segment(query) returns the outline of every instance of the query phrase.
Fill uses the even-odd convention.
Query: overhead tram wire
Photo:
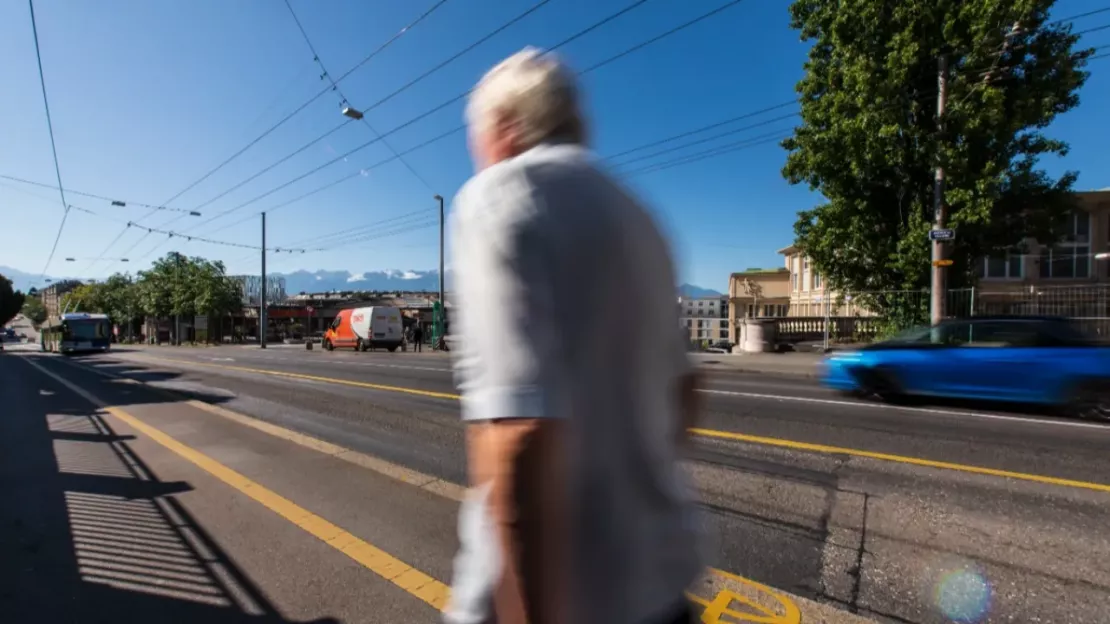
[[[365,114],[413,86],[510,27],[553,0],[541,0],[467,46],[370,106],[359,110]],[[436,192],[414,169],[403,157],[418,148],[460,131],[456,129],[424,144],[398,152],[387,142],[383,142],[395,156],[386,162],[400,160],[431,192]],[[314,58],[314,62],[318,63],[323,73],[322,78],[331,76],[321,60],[297,15],[287,0],[286,4]],[[307,145],[296,152],[284,158],[224,192],[198,207],[204,207],[253,180],[306,149]],[[339,94],[342,103],[350,104],[349,99],[341,92],[333,81],[333,90]],[[254,214],[244,219],[215,231],[220,231],[254,218]],[[375,167],[363,169],[342,180],[350,179],[361,175],[366,171]],[[364,118],[363,120],[375,135],[380,135]],[[199,228],[218,216],[195,226]],[[310,145],[324,138],[325,134],[311,142]],[[347,120],[341,127],[351,120]],[[328,133],[334,132],[338,127]]]
[[[32,186],[54,190],[61,190],[71,195],[76,195],[109,202],[114,206],[121,207],[126,207],[133,206],[147,208],[158,211],[164,211],[190,213],[194,212],[187,209],[166,207],[128,200],[124,200],[97,194],[90,193],[69,188],[61,189],[57,186],[9,175],[0,174],[0,179],[4,179]]]
[[[212,234],[225,230],[256,218],[262,212],[269,213],[292,204],[354,178],[365,176],[369,172],[396,160],[396,157],[387,157],[367,167],[363,168],[288,200],[275,205],[265,210],[250,214],[241,219],[213,230]],[[401,157],[428,146],[465,129],[465,126],[460,126],[400,152]]]
[[[340,89],[338,84],[332,77],[291,5],[290,0],[285,0],[285,4],[300,32],[305,43],[313,55],[314,60],[319,66],[322,72],[322,78],[326,78],[332,86],[333,90],[341,100],[341,105],[351,106],[351,102]],[[408,171],[432,193],[437,192],[424,177],[420,175],[410,163],[402,157],[384,137],[373,127],[365,116],[365,111],[359,111],[363,114],[358,118],[385,147],[405,166]]]
[[[669,30],[664,33],[604,60],[577,74],[582,75],[594,71],[626,56],[632,51],[637,51],[668,36],[675,34],[704,20],[719,14],[725,9],[740,4],[744,0],[732,0],[722,6]],[[325,168],[350,156],[377,142],[377,138],[358,146],[317,167],[239,205],[224,213],[228,214],[261,200],[316,173]],[[383,133],[381,137],[387,137],[406,128],[463,99],[471,93],[472,88],[434,107]],[[548,49],[549,53],[566,44],[644,3],[649,0],[637,0],[635,2]],[[447,136],[466,128],[464,124],[441,136]],[[334,183],[337,183],[355,176],[351,175]],[[320,187],[321,191],[328,187]]]
[[[617,173],[621,177],[632,177],[662,171],[679,166],[696,162],[775,142],[790,136],[789,132],[783,131],[780,137],[769,136],[765,138],[759,137],[753,137],[741,142],[719,146],[659,163],[648,164],[632,171]],[[1110,53],[1087,57],[1087,61],[1103,58],[1110,58]],[[920,98],[935,98],[935,92],[920,93]],[[1107,48],[1110,44],[1092,48],[1095,50]],[[999,81],[1004,78],[1000,76],[992,79],[992,81]],[[892,103],[892,106],[902,105],[902,102]],[[629,150],[624,153],[630,153],[635,150]],[[987,72],[980,72],[979,76]],[[768,133],[772,135],[777,133]]]
[[[364,113],[374,108],[403,91],[409,88],[441,68],[503,31],[542,6],[543,1],[507,21],[489,33],[410,82],[391,94],[362,111]],[[349,155],[366,147],[445,108],[469,95],[469,90],[408,121],[404,124],[376,137],[372,140],[308,173],[304,177],[345,158]],[[582,37],[644,4],[650,0],[637,0],[579,31],[550,47],[548,51],[554,51]],[[395,157],[356,172],[320,189],[321,191],[341,182],[359,176],[366,171],[397,159],[419,148],[461,131],[466,126],[460,126],[419,146],[397,153]],[[244,204],[236,206],[217,215],[198,226],[204,225],[221,217],[236,211],[265,196],[261,196]],[[215,231],[219,231],[231,226],[225,226]],[[344,73],[337,81],[346,76]],[[236,224],[245,221],[240,219]],[[300,178],[289,183],[297,182]],[[327,76],[326,69],[322,69]]]
[[[201,183],[220,170],[305,109],[325,94],[330,91],[332,87],[325,87],[250,142],[215,167],[187,186],[165,203],[170,203]],[[438,0],[432,6],[374,50],[366,57],[335,80],[338,83],[363,66],[394,43],[409,31],[450,0]]]
[[[337,244],[348,238],[360,237],[382,228],[393,228],[410,225],[415,221],[434,217],[438,220],[437,210],[433,208],[426,208],[369,223],[355,227],[319,235],[315,237],[296,241],[289,245],[300,248],[309,247],[325,249],[329,246]]]
[[[90,214],[99,218],[125,224],[125,228],[134,228],[146,231],[149,234],[164,234],[171,238],[181,238],[190,241],[197,241],[215,245],[253,249],[261,249],[261,247],[228,241],[200,237],[154,227],[145,226],[132,221],[128,221],[108,216],[80,206],[70,205],[71,209]],[[271,251],[288,252],[302,252],[306,250],[299,248],[284,247],[276,248],[266,248]]]
[[[368,106],[363,112],[367,112],[375,109],[417,84],[446,66],[494,37],[552,1],[553,0],[540,0],[497,28],[472,43],[453,55],[403,85],[397,89]]]
[[[653,158],[670,153],[723,138],[732,135],[768,125],[791,118],[800,116],[801,112],[797,112],[771,118],[763,121],[733,129],[683,144],[632,158],[619,163],[610,163],[615,167],[623,167],[633,163]]]
[[[199,178],[191,183],[168,200],[163,204],[169,204],[225,167],[260,141],[286,123],[331,90],[330,86],[321,90],[307,100],[222,162]],[[438,0],[431,6],[356,64],[334,80],[340,82],[362,67],[449,1],[450,0]],[[329,131],[309,144],[313,144],[334,132],[337,128]],[[145,254],[144,258],[157,249],[157,246]],[[149,218],[149,214],[142,217],[139,221]],[[175,219],[162,225],[163,227],[175,221]]]
[[[310,253],[331,250],[372,239],[402,234],[435,225],[434,221],[422,223],[412,217],[432,211],[428,209],[398,216],[392,219],[374,222],[354,229],[347,229],[298,241],[292,244],[301,248],[311,245],[318,247],[305,252]],[[777,131],[736,142],[710,148],[703,151],[685,155],[663,162],[647,164],[639,169],[618,175],[622,177],[631,177],[648,174],[773,143],[790,136],[790,128]],[[611,158],[686,137],[742,119],[779,109],[796,101],[791,101],[765,108],[646,144],[609,156]],[[396,221],[406,219],[413,223],[396,223],[388,227],[382,227],[386,221]],[[928,98],[934,97],[935,93],[924,93],[919,97]],[[697,143],[691,143],[682,147],[689,147]],[[1105,48],[1110,46],[1101,46],[1095,49]],[[891,106],[903,105],[899,102]],[[717,138],[729,133],[721,133]]]
[[[47,260],[39,279],[43,279],[51,263],[67,221],[70,208],[65,196],[64,186],[60,172],[60,167],[57,154],[56,145],[42,63],[40,46],[34,9],[33,0],[28,0],[33,39],[46,119],[47,122],[53,161],[58,185],[57,187],[63,208],[63,217],[60,224]]]

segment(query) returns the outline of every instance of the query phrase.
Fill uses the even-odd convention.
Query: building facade
[[[238,275],[229,277],[239,285],[241,296],[242,306],[261,306],[262,278],[258,275]],[[266,286],[267,302],[281,302],[287,298],[285,277],[269,275],[266,279]]]
[[[1091,308],[1084,299],[1091,299],[1088,287],[1104,284],[1110,286],[1110,189],[1076,193],[1077,207],[1061,224],[1064,236],[1056,245],[1043,245],[1030,238],[1021,242],[1020,249],[1004,256],[984,258],[978,268],[979,279],[974,292],[948,298],[948,307],[967,305],[977,313],[1023,313],[1034,299],[1047,302],[1039,307],[1043,313],[1073,316],[1094,313],[1089,310],[1079,312],[1077,307]],[[873,316],[871,311],[853,303],[851,293],[839,293],[827,288],[823,277],[806,255],[793,244],[777,251],[783,256],[784,266],[779,269],[754,269],[732,274],[729,287],[729,318],[730,342],[737,343],[737,330],[743,318],[776,317]]]
[[[710,297],[678,297],[680,325],[688,331],[691,342],[707,342],[711,344],[730,340],[730,335],[728,329],[728,296],[712,296]]]
[[[728,341],[734,345],[739,343],[739,327],[744,318],[782,317],[787,315],[791,301],[791,275],[787,268],[769,269],[752,268],[730,275],[727,312]]]
[[[53,318],[60,317],[62,311],[61,307],[63,302],[64,295],[79,287],[82,283],[76,280],[63,280],[54,283],[40,291],[42,302],[48,317]]]
[[[1078,208],[1066,217],[1062,226],[1065,237],[1056,245],[1043,245],[1030,238],[1022,242],[1024,248],[1002,256],[985,258],[977,269],[982,287],[994,290],[1019,289],[1030,286],[1062,286],[1110,282],[1110,261],[1100,255],[1110,251],[1110,190],[1076,192]]]

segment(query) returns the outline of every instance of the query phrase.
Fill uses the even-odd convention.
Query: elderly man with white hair
[[[642,205],[600,168],[586,146],[586,129],[573,74],[553,56],[528,47],[486,73],[472,93],[467,110],[470,147],[477,171],[455,199],[451,228],[459,347],[454,367],[462,396],[471,487],[459,513],[460,547],[445,621],[455,624],[486,623],[664,624],[695,621],[684,591],[701,571],[690,494],[677,465],[686,432],[695,419],[695,376],[679,334],[674,295],[675,275],[666,240]]]

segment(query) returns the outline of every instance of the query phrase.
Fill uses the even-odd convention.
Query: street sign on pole
[[[950,241],[955,239],[955,231],[952,229],[933,229],[929,231],[929,239],[932,241]]]
[[[936,267],[947,267],[953,265],[953,260],[949,259],[942,259],[938,260],[932,261],[932,265]]]

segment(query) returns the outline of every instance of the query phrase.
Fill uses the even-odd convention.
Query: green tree
[[[104,290],[102,284],[95,282],[89,282],[78,286],[63,295],[60,302],[60,309],[72,312],[105,313]]]
[[[36,325],[43,323],[47,317],[47,312],[39,297],[27,295],[21,312]]]
[[[25,297],[22,292],[13,290],[13,282],[5,276],[0,273],[0,325],[5,325],[14,318],[17,313],[22,309]]]
[[[947,172],[948,225],[959,233],[950,250],[949,287],[973,284],[977,259],[1017,249],[1026,235],[1048,243],[1058,238],[1057,223],[1075,205],[1071,191],[1075,172],[1054,179],[1037,167],[1040,157],[1066,154],[1068,146],[1041,131],[1057,116],[1078,105],[1077,92],[1089,75],[1082,70],[1092,50],[1076,50],[1077,39],[1069,25],[1047,21],[1054,0],[935,0],[931,2],[891,2],[884,0],[795,0],[790,9],[792,24],[811,45],[804,78],[798,84],[802,123],[783,145],[790,152],[782,174],[793,184],[804,183],[824,196],[823,204],[800,213],[795,226],[796,242],[835,290],[863,291],[921,289],[927,285],[930,268],[928,234],[933,218],[933,169],[939,160]],[[924,298],[864,297],[865,303],[910,322],[924,316]],[[947,58],[948,104],[941,129],[935,114],[938,85],[938,58]]]
[[[189,317],[197,315],[207,315],[214,318],[232,313],[241,307],[238,285],[226,275],[224,264],[197,257],[189,258],[174,251],[154,263],[148,271],[141,272],[133,287],[132,296],[138,308],[148,315],[163,318],[178,315]]]

